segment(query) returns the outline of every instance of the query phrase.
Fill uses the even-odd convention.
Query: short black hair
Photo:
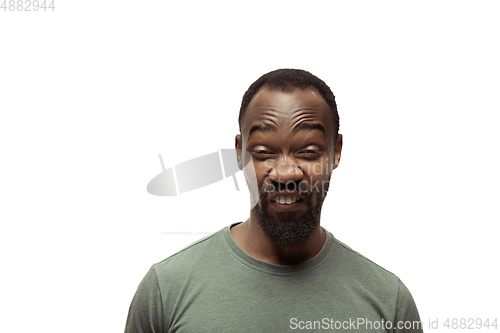
[[[325,100],[332,112],[335,132],[334,138],[337,139],[339,127],[339,117],[335,97],[331,90],[325,82],[309,72],[301,69],[278,69],[263,75],[253,83],[250,86],[243,96],[238,120],[240,132],[241,132],[241,121],[246,110],[250,102],[257,92],[264,86],[271,90],[278,90],[289,93],[293,92],[297,87],[303,90],[311,87],[317,90]]]

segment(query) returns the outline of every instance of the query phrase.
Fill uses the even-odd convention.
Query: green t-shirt
[[[398,277],[357,253],[336,239],[327,231],[325,244],[320,252],[312,259],[298,265],[275,265],[258,260],[246,254],[235,242],[228,226],[216,233],[200,240],[153,266],[141,282],[130,306],[125,333],[162,332],[190,333],[207,332],[221,333],[260,332],[272,333],[293,332],[422,332],[419,315],[411,294]]]

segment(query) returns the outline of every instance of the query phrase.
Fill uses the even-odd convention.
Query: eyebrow
[[[266,125],[255,125],[251,127],[249,133],[248,138],[250,138],[251,134],[256,131],[267,132],[275,133],[276,131],[273,127]]]
[[[313,123],[303,122],[296,126],[293,130],[294,133],[303,130],[318,130],[326,134],[326,131],[323,125],[318,123]]]

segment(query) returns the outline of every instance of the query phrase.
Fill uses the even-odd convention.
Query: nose
[[[277,163],[273,166],[271,171],[269,175],[270,180],[274,182],[282,183],[286,184],[292,182],[300,181],[303,177],[303,172],[301,168],[297,164],[290,161],[283,162],[282,161]]]

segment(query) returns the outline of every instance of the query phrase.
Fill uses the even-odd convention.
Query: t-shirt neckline
[[[222,230],[222,234],[229,249],[233,256],[242,263],[251,268],[267,273],[275,275],[292,275],[304,273],[320,266],[327,260],[331,252],[332,247],[334,244],[334,238],[332,234],[322,227],[321,228],[325,231],[326,237],[325,243],[319,253],[311,259],[299,264],[293,265],[278,265],[265,262],[255,258],[249,255],[240,248],[235,241],[230,231],[230,228],[243,222],[237,222],[226,227]]]

